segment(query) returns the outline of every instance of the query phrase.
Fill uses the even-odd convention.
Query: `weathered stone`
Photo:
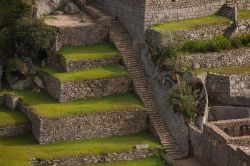
[[[64,12],[67,14],[74,15],[74,14],[78,14],[80,11],[76,5],[77,4],[72,3],[74,2],[70,2],[66,4],[64,8]]]
[[[149,147],[149,145],[147,144],[138,144],[137,146],[136,144],[136,149],[139,150],[144,149],[148,149]]]
[[[11,84],[10,83],[10,88],[13,89],[21,90],[28,89],[32,86],[32,80],[28,79],[24,80],[20,80]]]
[[[35,78],[34,76],[34,81],[37,86],[42,89],[44,88],[44,86],[43,82],[40,77],[36,76]]]

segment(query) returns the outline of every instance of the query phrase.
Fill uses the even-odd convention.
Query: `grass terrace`
[[[160,156],[155,156],[145,159],[141,160],[127,161],[120,162],[108,163],[104,163],[89,165],[87,166],[165,166],[164,162]]]
[[[109,58],[119,56],[119,53],[113,45],[109,43],[105,42],[97,44],[86,46],[67,46],[62,48],[59,52],[61,54],[65,57],[66,60],[73,60],[90,59],[96,59]]]
[[[250,64],[246,64],[248,65],[234,66],[228,67],[212,68],[207,68],[195,69],[191,71],[195,73],[198,74],[210,72],[215,73],[228,75],[241,74],[245,74],[250,73]]]
[[[79,70],[80,71],[66,72],[62,72],[49,68],[45,68],[41,69],[41,70],[58,79],[62,82],[72,81],[87,80],[99,79],[110,78],[126,76],[129,76],[129,74],[125,67],[124,67],[120,65],[109,65],[111,66],[106,66],[94,68]]]
[[[189,30],[201,27],[210,25],[223,24],[230,23],[230,19],[226,17],[215,15],[210,15],[212,16],[208,16],[196,18],[184,20],[175,21],[171,22],[164,23],[162,24],[158,24],[153,26],[152,29],[159,31],[168,32],[180,30]]]
[[[11,92],[13,92],[18,96],[19,96],[23,99],[24,103],[28,105],[29,107],[33,109],[33,112],[42,117],[48,118],[53,117],[59,117],[71,115],[90,113],[102,112],[111,111],[124,111],[132,109],[144,109],[143,103],[134,95],[132,93],[128,93],[111,96],[104,97],[100,98],[94,98],[63,103],[59,103],[51,96],[44,92],[23,91],[21,90],[15,90]],[[10,91],[5,90],[1,93],[6,93]]]
[[[250,19],[250,10],[240,10],[239,13],[239,19]]]
[[[33,157],[44,159],[52,159],[59,158],[67,156],[72,156],[88,154],[118,153],[127,151],[131,150],[138,144],[148,144],[152,148],[161,148],[160,144],[151,134],[144,132],[139,133],[127,136],[119,136],[107,138],[101,138],[97,139],[76,141],[70,142],[66,142],[44,145],[39,145],[36,141],[31,135],[17,136],[16,137],[0,138],[0,165],[4,163],[7,165],[16,166],[25,166],[30,165],[30,158]],[[160,162],[157,156],[148,160],[152,163]],[[146,163],[144,162],[136,161],[139,163]]]
[[[29,120],[28,119],[22,112],[18,111],[13,111],[4,106],[0,106],[0,127],[12,126],[17,125],[25,124],[29,123]]]

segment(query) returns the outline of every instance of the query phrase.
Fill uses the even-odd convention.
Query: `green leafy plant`
[[[192,120],[196,118],[198,114],[197,108],[198,106],[198,100],[197,102],[198,93],[197,91],[192,89],[192,88],[187,82],[183,81],[182,81],[178,84],[174,85],[172,89],[171,90],[169,97],[169,100],[173,107],[174,111],[180,113],[184,115],[184,117],[188,119],[188,120]]]

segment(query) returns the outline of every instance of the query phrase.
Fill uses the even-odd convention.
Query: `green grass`
[[[159,143],[151,134],[142,132],[143,133],[138,133],[133,135],[116,137],[105,138],[67,142],[58,143],[54,144],[42,145],[37,144],[36,140],[30,135],[26,135],[17,137],[0,138],[0,165],[13,166],[25,166],[29,165],[29,158],[33,157],[45,159],[51,159],[63,157],[67,156],[71,156],[89,154],[117,153],[132,150],[136,144],[149,144],[151,148],[159,148],[161,147]]]
[[[47,68],[40,69],[45,72],[58,79],[62,82],[72,81],[87,80],[99,79],[110,78],[120,77],[125,76],[129,76],[129,74],[125,67],[118,65],[109,65],[111,66],[106,66],[94,68],[79,70],[80,71],[66,72],[61,72],[53,69]]]
[[[212,68],[207,68],[195,69],[191,71],[195,73],[198,74],[205,73],[209,72],[221,74],[230,75],[239,74],[243,74],[250,73],[250,64],[246,64],[248,65],[234,66],[228,67]]]
[[[226,17],[214,15],[210,15],[212,16],[208,16],[191,19],[185,20],[176,21],[160,24],[155,25],[151,28],[158,31],[168,32],[180,30],[189,30],[205,26],[209,25],[222,24],[226,23],[230,23],[230,19],[229,19]]]
[[[88,165],[89,166],[165,166],[165,165],[161,157],[159,156],[154,156],[152,157],[140,160],[128,161],[119,162],[109,163],[96,164]]]
[[[239,19],[250,19],[250,10],[240,10],[239,13]]]
[[[105,42],[104,43],[94,44],[96,45],[82,46],[67,46],[62,48],[59,52],[61,54],[65,57],[66,60],[70,60],[89,59],[96,59],[109,58],[119,56],[119,53],[113,45]]]
[[[34,113],[35,113],[42,117],[58,117],[72,115],[90,113],[100,112],[115,111],[125,111],[131,109],[145,109],[142,103],[136,96],[131,93],[122,94],[111,96],[99,98],[91,98],[91,99],[75,101],[63,103],[59,103],[53,98],[44,92],[23,91],[19,90],[15,90],[14,93],[22,98],[25,104],[32,108]],[[1,93],[6,93],[10,91],[5,90]]]
[[[0,106],[0,127],[4,127],[8,126],[24,124],[29,123],[29,120],[28,119],[22,112],[18,111],[13,111],[7,108],[8,107]]]

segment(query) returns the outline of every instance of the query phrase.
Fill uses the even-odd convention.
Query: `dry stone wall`
[[[62,165],[71,165],[86,164],[105,163],[117,161],[128,161],[142,159],[156,155],[160,152],[159,151],[158,149],[144,149],[142,150],[135,150],[126,152],[114,153],[98,155],[94,155],[76,156],[68,157],[51,160],[47,160],[43,159],[35,158],[32,159],[31,162],[33,166],[43,166]]]
[[[57,51],[64,46],[68,45],[73,46],[78,46],[89,45],[97,43],[108,39],[109,30],[110,26],[110,19],[105,17],[106,18],[101,18],[97,21],[95,23],[91,23],[87,25],[82,26],[66,27],[61,27],[57,28],[58,35],[56,41],[56,49]]]
[[[210,99],[212,101],[224,103],[230,103],[232,97],[242,97],[240,96],[246,97],[250,96],[250,87],[249,82],[250,78],[250,74],[229,75],[216,74],[213,74],[209,73],[207,77],[207,88]]]
[[[210,15],[215,13],[219,11],[223,4],[225,4],[225,0],[146,0],[146,4],[145,9],[146,7],[145,18],[145,26],[147,27],[158,23],[170,21],[175,20],[180,20],[187,19],[204,16]]]
[[[112,78],[103,79],[89,80],[72,81],[64,82],[60,81],[52,76],[44,72],[41,72],[40,74],[45,84],[46,88],[47,91],[54,97],[61,102],[69,101],[70,100],[85,99],[89,97],[96,97],[109,96],[115,94],[120,94],[132,90],[132,82],[131,77],[127,76]]]
[[[109,110],[109,112],[88,113],[81,115],[74,115],[66,117],[48,118],[41,118],[40,121],[39,128],[36,128],[39,134],[38,140],[40,144],[45,144],[53,142],[72,140],[76,140],[85,139],[105,137],[114,136],[118,136],[127,135],[139,132],[139,131],[143,131],[147,129],[147,115],[144,109],[140,109],[136,110],[132,110],[116,111]]]
[[[199,53],[193,54],[183,54],[182,59],[183,57],[182,61],[185,62],[185,65],[190,68],[202,68],[221,67],[235,66],[249,64],[250,62],[250,48],[238,48],[240,49],[235,49],[218,52]]]
[[[120,56],[108,58],[95,59],[91,59],[73,60],[66,60],[63,56],[59,55],[55,55],[57,56],[53,56],[48,59],[48,65],[52,68],[65,72],[75,71],[80,70],[86,68],[92,68],[100,66],[105,66],[115,64],[120,64],[121,62],[122,61]]]
[[[196,28],[190,30],[186,30],[170,31],[169,32],[165,31],[157,31],[153,29],[148,29],[146,35],[146,41],[151,45],[155,47],[161,48],[165,46],[174,45],[181,45],[184,41],[188,40],[203,39],[210,39],[214,37],[219,35],[223,35],[230,25],[231,24],[224,23],[226,24],[219,24],[207,26],[204,26]]]

